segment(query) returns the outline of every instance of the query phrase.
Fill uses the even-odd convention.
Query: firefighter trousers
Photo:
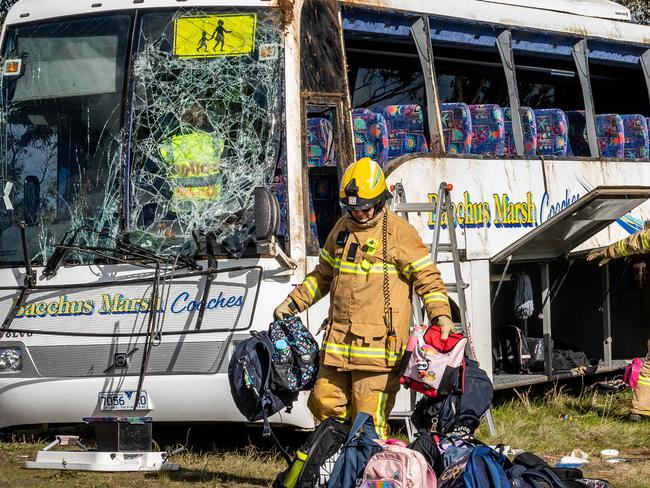
[[[636,414],[650,416],[650,339],[647,344],[648,348],[645,364],[640,371],[637,382],[636,388],[633,394],[631,412]]]
[[[394,405],[396,395],[399,389],[399,376],[397,370],[389,372],[354,371],[347,371],[327,366],[321,363],[318,377],[313,390],[309,398],[308,405],[313,415],[321,421],[329,417],[337,417],[352,421],[358,412],[365,412],[372,415],[376,431],[380,438],[386,438],[388,431],[388,417]]]

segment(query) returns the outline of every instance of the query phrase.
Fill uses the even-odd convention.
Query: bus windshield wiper
[[[88,246],[76,243],[77,237],[80,231],[98,232],[87,226],[83,226],[74,230],[69,230],[62,238],[52,254],[45,263],[42,275],[46,279],[55,276],[58,270],[72,251],[77,251],[93,255],[116,262],[126,264],[139,264],[124,258],[134,258],[155,263],[168,262],[173,259],[190,269],[196,269],[196,262],[193,257],[181,255],[173,256],[161,256],[149,250],[135,244],[130,243],[121,238],[116,238],[106,235],[102,236],[114,241],[115,247]]]
[[[64,261],[73,249],[73,245],[78,233],[85,227],[81,227],[73,231],[69,230],[66,232],[52,254],[47,260],[44,265],[44,268],[42,272],[42,276],[48,279],[56,275],[58,270]]]

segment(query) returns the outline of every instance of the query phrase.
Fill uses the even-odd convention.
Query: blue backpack
[[[239,411],[251,422],[262,419],[264,423],[263,432],[264,437],[272,436],[272,432],[267,418],[284,408],[290,409],[298,394],[297,392],[277,391],[272,388],[272,364],[273,344],[269,337],[267,332],[253,332],[251,338],[245,340],[238,344],[229,362],[228,373],[232,397]]]
[[[507,459],[501,454],[487,446],[483,446],[479,445],[470,451],[469,454],[457,462],[447,467],[438,479],[438,488],[512,488],[503,466]]]
[[[381,451],[381,446],[373,441],[378,438],[376,433],[372,417],[368,414],[364,412],[359,412],[348,434],[347,439],[342,448],[342,452],[336,461],[329,479],[328,488],[349,488],[357,486],[357,481],[363,477],[363,472],[371,456],[375,453]]]

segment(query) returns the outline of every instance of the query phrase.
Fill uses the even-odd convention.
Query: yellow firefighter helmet
[[[342,177],[339,193],[340,205],[347,211],[360,210],[364,210],[377,205],[383,205],[387,198],[392,197],[387,187],[383,171],[378,163],[370,158],[366,157],[360,159],[349,166]]]

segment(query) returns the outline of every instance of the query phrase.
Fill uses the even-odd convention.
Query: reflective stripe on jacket
[[[650,253],[650,229],[644,229],[624,239],[618,241],[608,246],[607,251],[607,257],[611,259],[637,254]]]
[[[389,371],[398,365],[408,337],[411,308],[412,289],[421,297],[430,319],[443,315],[451,317],[447,294],[439,272],[431,260],[429,252],[415,229],[405,220],[386,209],[368,223],[360,225],[345,215],[335,225],[321,251],[318,265],[290,295],[301,312],[330,292],[329,317],[331,321],[322,346],[323,361],[326,365],[351,370]],[[382,232],[384,212],[387,212],[387,258],[386,273],[388,278],[395,336],[390,336],[384,319],[384,294],[383,290],[384,270]]]

